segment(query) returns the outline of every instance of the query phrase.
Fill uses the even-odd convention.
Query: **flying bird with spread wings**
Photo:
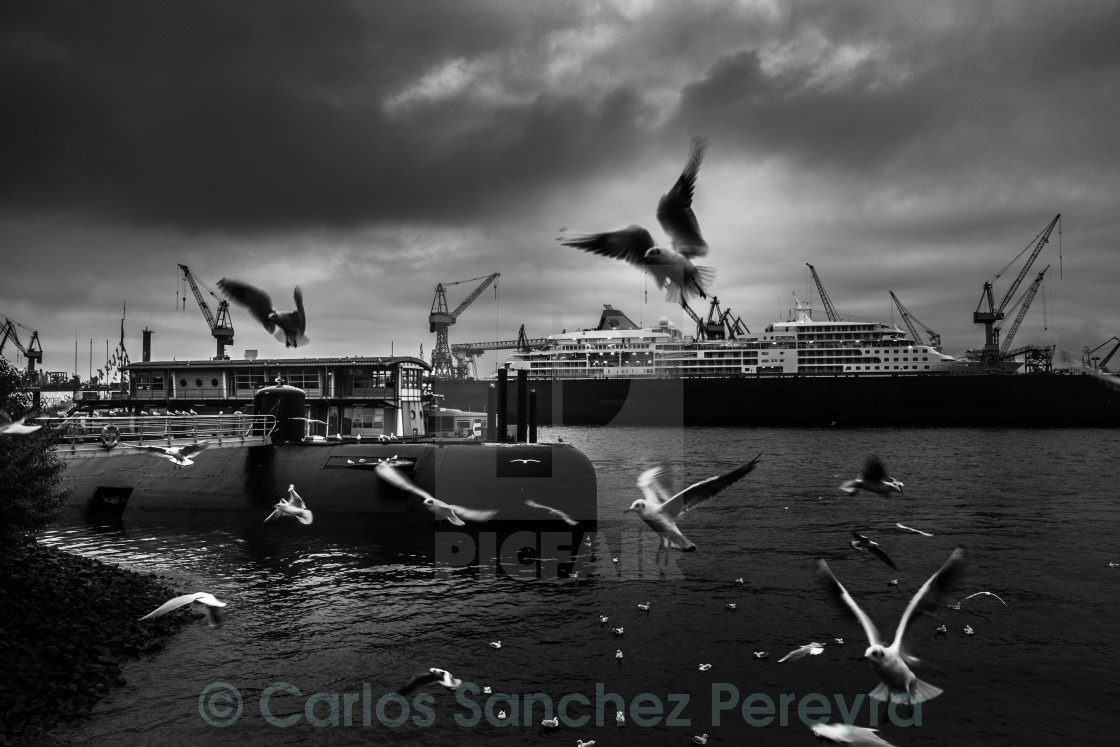
[[[668,468],[663,465],[644,471],[637,480],[637,484],[645,497],[638,499],[626,510],[636,512],[661,538],[660,551],[671,548],[689,552],[695,551],[698,547],[683,535],[677,526],[677,520],[680,515],[711,499],[753,470],[760,458],[761,453],[751,461],[725,473],[696,483],[670,497],[670,485]]]
[[[279,341],[285,343],[286,347],[297,347],[308,344],[310,340],[305,336],[306,322],[302,291],[298,285],[294,290],[295,311],[281,313],[276,310],[269,295],[261,289],[237,280],[223,278],[217,282],[218,289],[231,300],[247,308],[263,327]]]
[[[216,628],[221,626],[221,618],[217,608],[228,606],[225,602],[219,600],[208,592],[198,592],[178,596],[166,602],[158,608],[140,619],[145,620],[161,616],[181,607],[195,603],[203,604],[206,608],[208,614],[210,627]]]
[[[857,618],[870,643],[864,654],[882,681],[869,695],[874,699],[888,701],[896,699],[911,703],[919,699],[923,701],[932,699],[942,693],[941,689],[919,679],[909,667],[920,662],[904,650],[902,646],[904,636],[909,626],[919,612],[932,606],[940,592],[959,577],[964,555],[963,548],[957,547],[940,569],[923,584],[907,606],[901,618],[893,640],[889,645],[885,643],[871,619],[858,605],[836,578],[823,559],[818,561],[819,572],[833,594],[841,600],[849,612]]]
[[[707,138],[697,137],[692,140],[689,160],[674,186],[660,198],[656,215],[661,227],[671,239],[669,245],[658,245],[646,228],[636,225],[610,232],[570,235],[566,234],[558,239],[564,245],[624,261],[650,272],[660,287],[667,290],[667,301],[684,303],[692,296],[706,297],[716,274],[715,268],[694,265],[692,260],[709,255],[709,248],[701,233],[692,205],[696,179],[707,145]]]
[[[475,522],[484,522],[489,520],[497,513],[497,509],[474,509],[446,503],[437,499],[415,484],[388,462],[378,462],[375,467],[375,471],[378,477],[401,490],[411,493],[421,499],[425,507],[438,518],[446,519],[451,523],[458,526],[465,526],[465,519]]]
[[[203,442],[181,446],[167,447],[156,445],[121,443],[126,446],[151,452],[172,462],[179,468],[192,465],[194,461],[190,458],[206,449],[210,442]]]

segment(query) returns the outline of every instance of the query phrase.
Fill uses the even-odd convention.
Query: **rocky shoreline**
[[[49,729],[61,723],[90,716],[94,704],[112,688],[125,684],[121,663],[162,650],[166,640],[194,618],[191,614],[174,614],[142,622],[138,619],[178,593],[167,576],[140,573],[31,542],[5,550],[0,557],[0,662],[0,746],[36,744]]]

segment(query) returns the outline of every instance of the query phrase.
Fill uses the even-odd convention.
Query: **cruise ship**
[[[739,336],[724,324],[724,335],[687,335],[664,318],[654,327],[639,327],[618,309],[605,305],[596,327],[552,334],[536,349],[521,349],[508,357],[505,376],[524,376],[535,394],[537,420],[542,426],[606,424],[776,426],[1120,426],[1120,393],[1088,375],[1029,370],[1014,361],[984,368],[975,357],[954,358],[933,345],[920,342],[892,323],[861,320],[816,321],[809,306],[796,301],[786,320],[769,324],[761,334]],[[436,379],[432,386],[446,406],[472,410],[487,409],[493,380]],[[507,410],[516,411],[515,385],[507,388]]]
[[[787,320],[769,325],[761,336],[744,339],[699,339],[685,335],[664,316],[655,327],[641,328],[618,310],[606,304],[597,327],[550,335],[545,349],[515,352],[505,363],[509,371],[528,370],[530,380],[743,377],[802,374],[846,374],[870,376],[892,374],[946,374],[959,363],[955,358],[911,339],[897,326],[879,321],[813,321],[811,307],[796,301]]]

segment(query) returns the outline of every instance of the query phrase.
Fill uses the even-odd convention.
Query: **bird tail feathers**
[[[870,695],[872,699],[888,702],[893,701],[912,705],[916,703],[928,701],[942,694],[943,690],[923,680],[919,679],[914,682],[911,693],[901,692],[892,690],[887,684],[881,683],[871,691]]]

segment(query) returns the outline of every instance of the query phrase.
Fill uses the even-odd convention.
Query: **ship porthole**
[[[414,420],[416,419],[416,411],[414,410],[410,410],[411,419]]]
[[[100,439],[103,445],[108,448],[114,447],[120,441],[120,433],[118,428],[114,425],[108,424],[101,429]]]

